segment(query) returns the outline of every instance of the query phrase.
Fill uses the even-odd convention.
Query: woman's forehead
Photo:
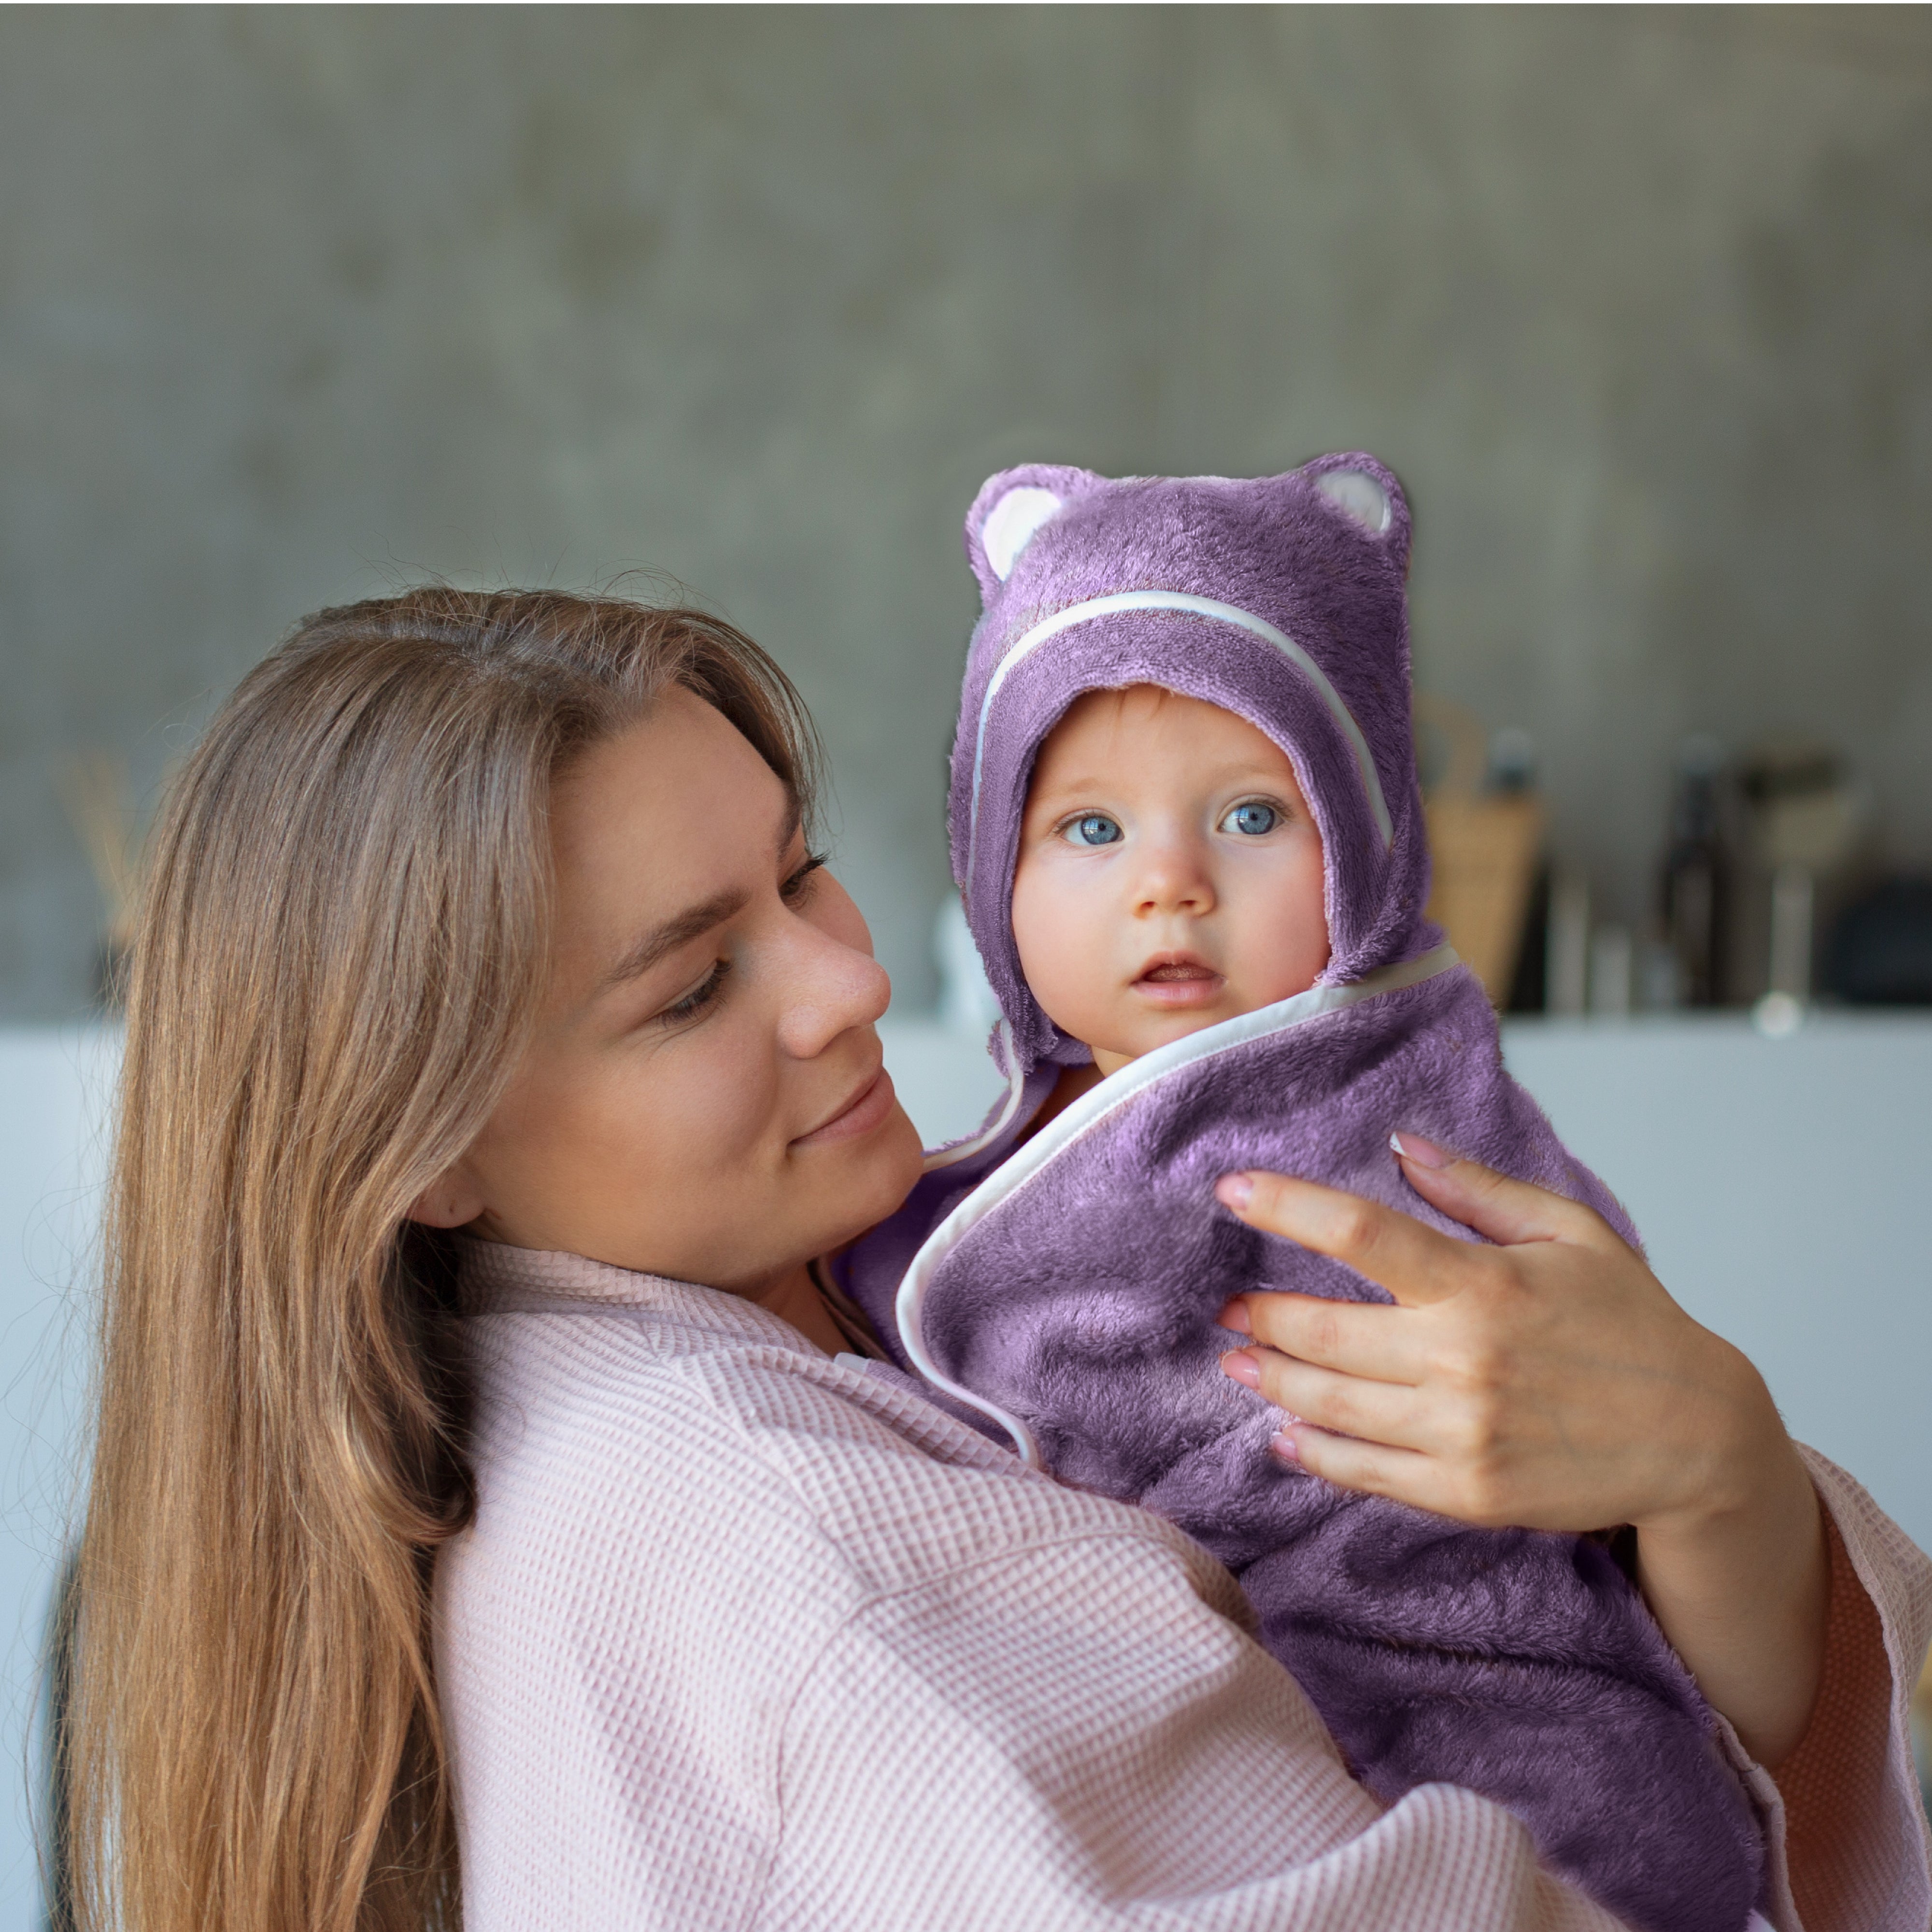
[[[788,840],[797,816],[789,790],[735,726],[703,700],[680,688],[668,692],[640,719],[588,749],[559,778],[550,813],[560,958],[580,956],[587,971],[595,954],[621,958],[652,925],[681,920],[694,908],[768,878],[776,847]]]

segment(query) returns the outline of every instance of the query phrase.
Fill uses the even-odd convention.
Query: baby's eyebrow
[[[1028,801],[1030,806],[1044,800],[1066,802],[1090,797],[1096,800],[1132,780],[1131,775],[1117,770],[1111,773],[1090,772],[1067,778],[1056,778],[1029,787]],[[1256,762],[1244,761],[1204,769],[1199,775],[1202,782],[1216,788],[1252,788],[1273,791],[1283,789],[1283,773],[1275,767]],[[1292,767],[1286,777],[1293,778]]]
[[[1089,794],[1100,794],[1121,783],[1121,776],[1118,772],[1109,775],[1090,774],[1067,779],[1058,779],[1029,788],[1029,800],[1045,797],[1066,799]]]

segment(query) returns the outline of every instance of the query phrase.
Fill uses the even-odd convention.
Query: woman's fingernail
[[[1258,1366],[1251,1357],[1238,1350],[1220,1358],[1220,1366],[1223,1372],[1232,1379],[1250,1388],[1258,1388],[1260,1378]]]
[[[1216,1326],[1244,1335],[1252,1335],[1252,1329],[1244,1300],[1237,1298],[1228,1303],[1216,1318]]]
[[[1216,1184],[1216,1191],[1217,1196],[1224,1204],[1238,1211],[1246,1206],[1253,1195],[1254,1183],[1251,1176],[1243,1172],[1224,1176]]]
[[[1390,1137],[1390,1146],[1398,1157],[1427,1168],[1441,1168],[1449,1164],[1454,1156],[1431,1142],[1412,1132],[1406,1135],[1392,1132]]]
[[[1285,1430],[1277,1432],[1271,1439],[1269,1446],[1271,1453],[1282,1461],[1298,1463],[1300,1460],[1294,1438],[1291,1432]]]

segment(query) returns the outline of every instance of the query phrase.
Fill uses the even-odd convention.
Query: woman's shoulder
[[[466,1908],[476,1924],[555,1924],[559,1882],[568,1886],[573,1922],[737,1923],[754,1905],[784,1834],[786,1740],[802,1694],[829,1670],[844,1683],[841,1643],[897,1602],[952,1593],[948,1575],[976,1564],[995,1577],[1024,1569],[1056,1537],[1178,1538],[1151,1519],[1057,1488],[908,1391],[825,1357],[776,1318],[732,1296],[610,1271],[542,1282],[490,1298],[464,1322],[474,1384],[475,1518],[436,1558],[435,1668],[463,1810]]]
[[[1212,1561],[1169,1526],[1139,1510],[1055,1484],[893,1380],[817,1352],[782,1321],[740,1298],[706,1288],[626,1276],[624,1300],[526,1295],[469,1320],[478,1395],[473,1437],[478,1509],[470,1542],[504,1553],[538,1535],[573,1567],[592,1544],[604,1546],[596,1568],[607,1586],[676,1552],[687,1577],[730,1569],[738,1551],[789,1576],[824,1611],[1064,1538],[1124,1538],[1169,1545],[1214,1595]]]
[[[1060,1488],[908,1390],[824,1355],[763,1310],[706,1291],[659,1283],[602,1305],[560,1298],[469,1318],[476,1382],[475,1520],[437,1557],[435,1666],[464,1814],[465,1901],[491,1923],[554,1923],[555,1875],[567,1870],[582,1921],[734,1923],[734,1911],[694,1912],[696,1898],[756,1898],[782,1834],[786,1742],[806,1690],[830,1676],[849,1690],[855,1642],[878,1672],[879,1622],[904,1606],[945,1604],[971,1628],[907,1639],[918,1654],[909,1685],[983,1648],[985,1634],[969,1604],[1060,1640],[1085,1610],[1099,1629],[1118,1612],[1121,1577],[1238,1622],[1243,1615],[1233,1580],[1168,1525],[1127,1507]]]

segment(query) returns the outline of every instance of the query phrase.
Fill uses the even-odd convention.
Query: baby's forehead
[[[1034,763],[1029,790],[1071,776],[1075,768],[1141,772],[1151,757],[1166,764],[1218,766],[1245,762],[1270,771],[1290,764],[1284,748],[1251,720],[1220,704],[1160,685],[1138,682],[1125,686],[1091,688],[1077,694],[1043,737]]]

